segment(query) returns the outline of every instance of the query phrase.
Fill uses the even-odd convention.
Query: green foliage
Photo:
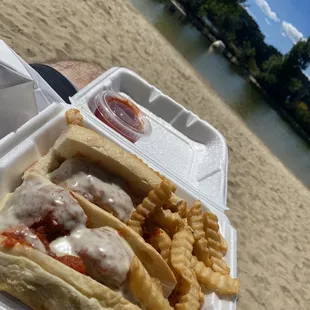
[[[249,60],[247,64],[249,69],[249,71],[253,76],[257,76],[259,73],[260,72],[258,67],[254,58],[253,58],[249,59]]]
[[[283,64],[283,56],[276,55],[272,55],[269,59],[264,62],[262,66],[263,70],[268,72],[269,71],[277,73],[282,66]]]
[[[297,93],[302,87],[302,83],[299,79],[295,78],[291,78],[288,83],[288,90],[292,93]]]
[[[235,1],[229,1],[221,0],[223,1],[212,0],[208,0],[201,3],[199,10],[200,16],[205,16],[209,18],[213,22],[215,26],[222,30],[226,32],[231,32],[235,30],[235,26],[237,25],[241,6]]]
[[[310,43],[309,39],[306,41],[300,41],[296,43],[286,57],[286,65],[293,69],[294,68],[300,68],[301,70],[305,70],[308,66],[310,62]]]
[[[277,85],[279,82],[279,77],[283,63],[283,56],[276,55],[272,55],[271,57],[262,64],[262,69],[258,77],[260,82],[265,86],[272,87],[270,86]]]
[[[256,50],[252,47],[249,41],[244,41],[241,46],[236,50],[236,54],[241,64],[248,69],[251,73],[251,74],[256,75],[258,74],[259,70],[256,63],[255,58],[256,54]]]

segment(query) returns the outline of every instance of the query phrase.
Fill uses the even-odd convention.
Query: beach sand
[[[79,0],[9,0],[0,2],[0,37],[5,41],[28,62],[49,62],[57,60],[85,60],[99,64],[103,71],[113,66],[125,66],[135,71],[163,91],[213,125],[223,133],[227,140],[229,151],[228,205],[231,209],[227,214],[238,231],[238,274],[241,280],[241,290],[237,309],[310,309],[310,223],[309,192],[270,152],[250,131],[245,125],[196,74],[182,57],[162,38],[160,34],[139,15],[127,1]]]

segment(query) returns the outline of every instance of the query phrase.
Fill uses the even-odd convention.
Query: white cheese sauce
[[[69,192],[58,186],[41,176],[33,174],[28,176],[23,182],[15,191],[5,204],[0,213],[0,232],[10,227],[24,225],[30,227],[36,223],[38,223],[46,217],[53,221],[53,225],[58,225],[64,229],[64,230],[71,231],[81,226],[85,226],[87,221],[87,217],[82,208]]]
[[[88,200],[105,210],[112,213],[122,221],[127,222],[131,215],[134,209],[134,205],[130,197],[123,189],[124,184],[120,179],[108,173],[98,166],[89,162],[83,158],[71,158],[63,162],[61,166],[50,174],[50,180],[54,183],[65,188],[67,188],[84,196]]]
[[[103,228],[91,229],[80,229],[65,237],[58,238],[50,244],[50,248],[57,256],[70,255],[80,256],[86,266],[87,274],[94,279],[112,288],[120,288],[126,280],[134,254],[131,248],[125,240],[121,237],[117,231],[109,227],[101,227]]]

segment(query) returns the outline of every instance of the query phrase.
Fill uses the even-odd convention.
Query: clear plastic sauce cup
[[[112,128],[130,141],[134,143],[142,137],[151,135],[151,126],[147,118],[143,113],[133,102],[116,92],[112,91],[103,91],[98,94],[93,98],[92,98],[88,104],[93,114],[99,119],[107,125]]]

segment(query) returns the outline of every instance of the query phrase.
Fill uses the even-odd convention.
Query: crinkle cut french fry
[[[200,201],[195,201],[189,212],[187,219],[188,225],[193,229],[195,241],[194,246],[194,253],[200,261],[202,261],[207,267],[211,266],[211,262],[209,256],[210,256],[208,243],[205,237],[205,233],[204,229],[203,218],[202,210]]]
[[[227,265],[227,264],[223,257],[219,258],[212,256],[210,258],[211,263],[211,267],[214,271],[219,272],[224,275],[228,275],[230,273],[230,269]]]
[[[192,275],[191,278],[191,282],[189,283],[186,281],[182,280],[178,289],[178,301],[175,306],[175,310],[199,310],[200,308],[200,293],[201,291],[200,286],[197,280],[195,273],[191,270]]]
[[[77,125],[83,127],[83,117],[80,112],[79,110],[70,108],[72,109],[67,110],[65,114],[67,125]]]
[[[180,216],[177,212],[175,213],[171,212],[171,210],[167,209],[168,210],[164,210],[161,208],[156,208],[152,214],[151,217],[153,223],[163,229],[171,235],[173,235],[184,226],[184,224]]]
[[[198,260],[203,262],[207,267],[210,267],[211,265],[210,255],[209,251],[208,244],[207,240],[204,238],[194,242],[194,253]]]
[[[142,203],[138,205],[136,209],[131,216],[127,223],[127,225],[133,229],[142,236],[143,231],[142,227],[146,218],[152,210],[157,207],[161,207],[168,201],[172,194],[172,190],[173,190],[175,185],[165,178],[160,184],[150,191],[147,197],[143,199]]]
[[[213,230],[217,232],[219,231],[218,219],[216,215],[210,212],[205,212],[203,215],[204,226]]]
[[[225,261],[221,252],[211,247],[209,247],[209,252],[211,264],[211,267],[214,271],[222,273],[224,275],[226,275],[230,273],[230,270]],[[210,245],[209,241],[208,243],[208,247]]]
[[[189,211],[188,206],[186,201],[182,201],[179,205],[177,211],[181,217],[182,218],[187,218],[188,216]]]
[[[175,204],[170,201],[169,201],[163,205],[162,208],[165,210],[169,209],[170,210],[173,212],[177,212],[178,210],[178,205]]]
[[[177,188],[177,186],[171,181],[169,179],[163,178],[168,184],[169,182],[169,187],[171,192],[174,193],[176,192]]]
[[[214,257],[218,259],[223,259],[223,256],[221,252],[216,248],[212,247],[212,243],[210,239],[208,239],[208,241],[209,253],[210,257]]]
[[[139,212],[134,211],[131,216],[127,223],[127,225],[137,233],[142,236],[143,233],[142,224],[144,221],[145,220],[143,216],[138,213]],[[140,205],[138,205],[137,209],[138,209]]]
[[[194,256],[192,256],[192,267],[197,277],[199,283],[205,287],[206,289],[214,291],[221,295],[234,295],[238,293],[240,287],[240,283],[239,279],[234,279],[227,275],[223,275],[219,273],[212,270],[211,268],[207,267]]]
[[[220,251],[221,251],[223,255],[227,255],[226,254],[228,250],[228,246],[226,241],[222,235],[221,233],[220,236]]]
[[[203,216],[201,206],[201,202],[199,201],[195,201],[189,211],[188,217],[187,218],[187,222],[189,226],[193,229],[194,233],[194,237],[196,241],[200,239],[205,237],[204,227],[203,220]]]
[[[212,257],[210,258],[211,262],[211,267],[213,270],[213,271],[221,273],[223,275],[229,275],[230,271],[229,267],[227,266],[225,261],[223,259],[219,259],[215,257]]]
[[[214,271],[219,272],[224,275],[228,275],[230,273],[230,269],[227,265],[223,257],[222,253],[218,250],[218,252],[216,252],[217,256],[213,255],[212,257],[212,250],[215,250],[211,248],[209,248],[210,258],[211,263],[211,267]],[[220,253],[221,257],[219,258],[217,257]]]
[[[185,227],[173,236],[171,247],[171,254],[170,259],[173,267],[177,274],[181,276],[185,280],[187,280],[189,284],[192,273],[191,269],[191,261],[193,248],[194,238],[191,230],[189,227]]]
[[[150,236],[147,241],[160,253],[163,258],[167,263],[169,266],[169,261],[171,245],[172,242],[170,237],[169,236],[164,230],[159,228],[154,228],[156,229],[152,230]]]
[[[221,249],[221,236],[219,230],[218,219],[216,215],[210,212],[205,212],[203,216],[203,221],[205,234],[208,244],[209,251],[211,263],[211,267],[214,271],[219,272],[224,275],[229,274],[230,270],[225,261]]]
[[[136,299],[140,301],[145,308],[147,310],[161,309],[166,310],[171,310],[173,309],[170,305],[168,300],[164,298],[163,294],[157,287],[157,286],[144,268],[142,264],[135,255],[131,263],[129,275],[128,279],[130,288],[132,293]]]
[[[169,209],[173,212],[177,212],[178,208],[179,205],[185,201],[183,200],[182,200],[177,196],[174,194],[174,190],[168,202],[163,205],[163,209]],[[176,187],[175,188],[176,190]]]
[[[207,227],[205,230],[206,235],[215,242],[218,242],[218,246],[220,242],[220,236],[219,231],[216,231],[212,229]]]

